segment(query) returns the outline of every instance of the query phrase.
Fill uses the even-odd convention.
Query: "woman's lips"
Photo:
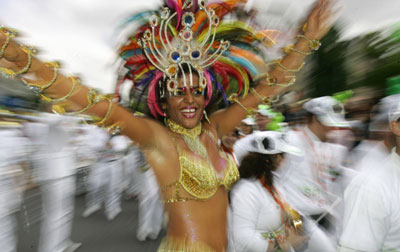
[[[181,110],[180,110],[183,117],[190,119],[190,118],[194,118],[196,116],[197,108],[185,108]]]

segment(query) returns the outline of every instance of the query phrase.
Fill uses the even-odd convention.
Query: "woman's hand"
[[[305,36],[311,39],[315,40],[319,40],[330,30],[337,18],[337,5],[334,1],[336,0],[318,0],[318,3],[310,13],[307,19],[307,21],[303,28]]]
[[[287,227],[286,230],[287,238],[285,242],[279,245],[281,246],[282,251],[291,251],[290,247],[291,248],[292,248],[296,251],[303,251],[308,245],[309,237],[301,234],[297,234],[296,230],[292,227]]]

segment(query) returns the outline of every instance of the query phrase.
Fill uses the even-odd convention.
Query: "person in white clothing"
[[[122,178],[122,158],[129,145],[124,136],[117,136],[111,137],[107,130],[99,128],[94,128],[92,132],[91,146],[98,155],[97,163],[93,164],[89,173],[88,183],[87,208],[83,213],[83,217],[88,217],[100,209],[103,202],[105,203],[105,212],[108,220],[113,220],[121,211]]]
[[[346,155],[347,149],[343,146],[336,144],[325,142],[327,138],[327,134],[332,130],[341,127],[349,127],[348,123],[344,118],[344,110],[342,104],[330,96],[325,96],[310,100],[303,105],[308,114],[308,121],[306,126],[297,130],[291,130],[285,137],[290,144],[304,151],[304,156],[299,157],[291,155],[283,161],[279,172],[279,181],[283,186],[283,192],[288,202],[303,214],[317,220],[323,226],[333,232],[336,232],[335,227],[332,223],[331,217],[336,215],[337,211],[333,206],[337,205],[342,199],[332,192],[340,191],[334,186],[338,186],[334,182],[338,173],[339,167]],[[330,218],[323,218],[327,216]]]
[[[164,209],[161,200],[160,190],[158,185],[153,171],[145,159],[143,155],[141,159],[145,162],[141,162],[142,166],[139,168],[138,179],[138,184],[140,188],[138,199],[139,203],[137,235],[136,236],[138,240],[143,241],[149,238],[155,240],[158,236],[162,228],[163,220],[163,211]]]
[[[137,198],[139,194],[140,190],[139,180],[138,177],[140,172],[141,163],[145,161],[141,159],[143,156],[138,148],[133,144],[131,144],[124,158],[124,177],[125,181],[123,182],[125,187],[125,199]]]
[[[288,145],[281,132],[265,131],[254,133],[238,141],[234,146],[249,150],[246,154],[241,152],[239,170],[242,179],[235,185],[231,193],[231,210],[232,208],[230,227],[230,252],[235,251],[279,251],[279,247],[284,251],[336,251],[333,243],[314,223],[304,216],[301,219],[292,212],[297,213],[287,202],[281,192],[283,187],[276,181],[276,172],[282,159],[284,160],[289,155],[302,156],[304,152],[294,146]],[[293,225],[297,228],[295,233],[293,229]],[[303,243],[307,240],[307,244]]]
[[[39,182],[42,195],[42,218],[41,231],[39,245],[39,252],[55,252],[74,251],[80,247],[82,243],[75,243],[70,240],[74,210],[75,180],[75,165],[76,165],[73,148],[71,144],[72,139],[71,135],[73,126],[81,119],[77,118],[46,113],[43,113],[38,116],[31,119],[37,122],[25,124],[25,134],[30,137],[32,141],[37,148],[33,154],[34,164],[36,172],[36,180]]]
[[[363,166],[359,173],[352,181],[345,191],[344,206],[343,232],[340,239],[339,252],[364,251],[400,251],[400,144],[400,100],[397,99],[389,111],[388,115],[389,121],[389,126],[394,142],[394,147],[386,157],[379,159],[368,159],[368,162],[361,162]]]
[[[29,149],[29,141],[25,138],[21,136],[21,132],[15,128],[17,124],[9,125],[0,125],[0,142],[5,144],[0,144],[0,236],[1,252],[17,252],[16,221],[15,212],[19,209],[21,202],[22,192],[25,185],[23,177],[24,168]]]

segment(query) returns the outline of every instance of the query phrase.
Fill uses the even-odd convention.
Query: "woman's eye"
[[[176,92],[175,90],[174,96],[182,96],[186,93],[182,90],[177,90]]]
[[[192,94],[195,95],[202,95],[202,92],[200,88],[195,88],[192,90]]]

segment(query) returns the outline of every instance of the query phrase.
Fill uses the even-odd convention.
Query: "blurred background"
[[[334,27],[321,41],[323,46],[308,58],[305,66],[297,77],[297,83],[283,95],[277,105],[277,110],[283,113],[288,123],[301,121],[301,105],[310,98],[328,95],[334,96],[345,104],[347,120],[364,123],[369,122],[372,108],[382,97],[400,93],[400,0],[346,0],[341,3],[340,16]],[[116,84],[118,64],[117,48],[127,35],[121,24],[132,14],[142,10],[153,9],[160,4],[160,0],[22,0],[0,0],[0,23],[18,30],[20,34],[18,40],[22,43],[37,46],[40,52],[37,56],[44,60],[60,60],[63,74],[78,75],[84,84],[106,93],[114,93]],[[80,216],[85,209],[85,198],[77,197],[74,212],[73,240],[85,242],[80,251],[154,251],[161,239],[142,244],[133,238],[137,224],[138,206],[136,201],[122,201],[122,215],[113,222],[104,222],[104,216],[98,213],[91,220]],[[314,1],[310,0],[249,0],[245,8],[252,11],[251,22],[257,23],[259,27],[266,29],[276,29],[286,35],[270,53],[272,59],[280,53],[279,45],[286,45],[292,41]],[[18,251],[37,251],[41,216],[41,193],[37,190],[28,189],[18,215],[19,234]],[[39,97],[15,80],[0,78],[0,111],[1,121],[7,121],[12,112],[34,112],[42,108]],[[78,168],[78,185],[76,195],[80,196],[86,192],[88,165],[81,164]],[[127,99],[130,85],[123,85],[122,100]],[[357,143],[365,137],[365,132],[355,132]],[[127,147],[124,154],[115,151],[114,155],[127,156],[131,150]],[[35,189],[36,183],[29,181],[28,185]]]

